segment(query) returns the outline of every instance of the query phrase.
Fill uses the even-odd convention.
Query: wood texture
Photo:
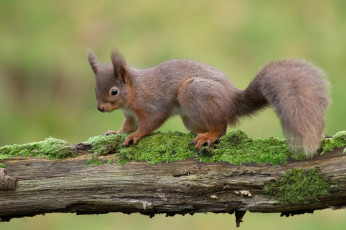
[[[224,162],[220,163],[203,163],[193,159],[182,161],[152,165],[145,162],[132,162],[122,166],[116,163],[110,165],[105,162],[113,156],[101,157],[106,164],[95,166],[86,165],[87,154],[75,158],[59,161],[42,159],[20,158],[1,161],[7,166],[0,173],[0,217],[3,222],[15,217],[33,216],[39,214],[58,212],[84,214],[95,214],[113,212],[133,213],[137,212],[152,216],[163,212],[168,215],[211,212],[218,213],[237,213],[238,217],[246,211],[267,213],[280,212],[285,215],[309,212],[317,209],[334,208],[341,208],[346,206],[346,156],[340,148],[311,160],[301,161],[293,161],[286,164],[275,166],[265,164],[233,165]],[[265,182],[279,179],[284,176],[286,171],[293,168],[310,169],[314,167],[319,167],[320,171],[329,182],[336,182],[340,185],[330,190],[329,194],[321,196],[318,201],[313,201],[306,204],[285,204],[264,195],[263,186]],[[83,153],[83,145],[78,148]]]

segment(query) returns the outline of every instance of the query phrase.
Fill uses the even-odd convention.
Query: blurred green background
[[[260,66],[272,59],[287,57],[299,57],[312,61],[326,72],[331,82],[332,103],[327,116],[325,134],[331,134],[346,129],[346,89],[346,1],[336,0],[275,1],[235,0],[207,1],[196,0],[154,1],[68,0],[53,1],[39,0],[24,1],[20,0],[0,0],[0,145],[37,141],[49,136],[64,139],[72,143],[80,142],[111,129],[116,130],[121,125],[123,117],[120,111],[104,114],[97,111],[94,95],[94,77],[86,57],[86,50],[92,47],[102,63],[109,62],[111,49],[116,47],[124,54],[129,64],[139,67],[150,67],[171,58],[186,58],[198,60],[220,69],[229,76],[236,87],[244,89],[256,73]],[[200,214],[192,216],[167,218],[160,216],[150,219],[145,216],[114,214],[87,216],[76,216],[72,214],[50,214],[43,216],[13,220],[8,223],[0,223],[0,229],[95,229],[208,229],[212,228],[231,229],[235,226],[234,217],[229,215]],[[269,229],[273,228],[288,229],[346,229],[346,211],[330,211],[326,210],[289,218],[280,218],[278,214],[247,214],[240,229]],[[280,124],[271,108],[258,114],[255,118],[243,120],[237,127],[256,137],[274,136],[283,137]],[[186,131],[178,117],[169,120],[160,130],[172,130]]]

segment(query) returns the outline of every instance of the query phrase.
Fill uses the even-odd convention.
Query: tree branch
[[[90,166],[85,161],[91,157],[87,153],[91,146],[84,144],[76,145],[78,157],[59,160],[51,160],[40,158],[32,158],[18,157],[2,160],[1,163],[6,165],[5,169],[0,169],[0,217],[3,222],[15,217],[33,216],[40,214],[56,212],[84,214],[96,214],[112,212],[134,213],[138,212],[150,216],[161,213],[165,213],[170,216],[177,214],[189,214],[210,212],[219,213],[235,213],[239,224],[245,211],[269,213],[280,212],[284,215],[298,214],[326,208],[342,208],[346,206],[346,154],[343,154],[343,148],[338,148],[316,157],[311,160],[290,160],[287,164],[273,165],[264,163],[260,164],[232,165],[226,162],[212,163],[205,163],[192,158],[181,161],[152,165],[146,162],[129,162],[123,166],[117,163],[112,163],[113,155],[99,156],[97,160],[100,165]]]

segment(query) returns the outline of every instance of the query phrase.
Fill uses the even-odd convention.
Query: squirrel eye
[[[111,95],[114,96],[118,94],[118,90],[116,89],[112,89],[111,91]]]

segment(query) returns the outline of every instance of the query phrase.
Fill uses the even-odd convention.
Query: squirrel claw
[[[200,136],[198,136],[194,139],[193,143],[195,144],[195,150],[198,150],[208,141],[204,140],[206,139]]]
[[[128,146],[132,143],[134,144],[132,145],[136,145],[138,142],[140,138],[137,137],[133,135],[129,135],[128,138],[127,136],[123,144],[123,147],[127,147]]]

